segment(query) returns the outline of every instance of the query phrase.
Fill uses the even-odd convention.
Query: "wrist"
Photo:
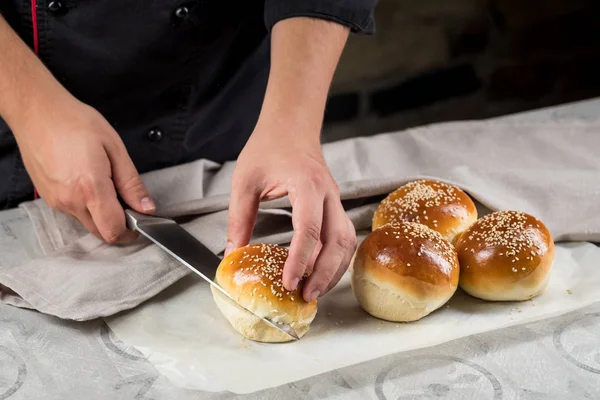
[[[261,111],[257,125],[257,131],[262,134],[273,135],[295,141],[296,139],[320,145],[320,136],[323,120],[325,102],[314,98],[302,98],[302,96],[291,96],[283,91],[268,90]]]
[[[307,115],[300,110],[282,108],[280,107],[268,108],[263,107],[253,135],[269,140],[291,145],[296,146],[300,145],[315,146],[320,147],[320,138],[322,118],[315,118],[314,115]]]
[[[37,122],[44,121],[49,122],[53,119],[57,105],[69,100],[72,97],[51,75],[43,80],[38,77],[25,82],[12,92],[8,92],[2,95],[0,102],[7,105],[0,110],[0,113],[12,130],[15,137],[25,134],[30,131],[27,127],[31,122]]]

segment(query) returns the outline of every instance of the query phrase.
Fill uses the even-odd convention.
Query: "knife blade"
[[[237,306],[261,319],[270,326],[279,330],[288,335],[294,340],[300,340],[294,329],[288,324],[271,321],[270,319],[259,316],[241,305],[219,285],[210,278],[214,276],[221,259],[213,253],[194,237],[173,220],[166,218],[149,216],[127,209],[125,211],[127,226],[130,230],[138,232],[153,242],[159,247],[222,293]]]

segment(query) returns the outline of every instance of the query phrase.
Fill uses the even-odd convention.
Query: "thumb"
[[[228,240],[227,247],[224,254],[227,255],[232,251],[249,243],[256,220],[260,200],[257,191],[244,185],[232,185],[232,192],[230,200],[228,220]]]
[[[123,144],[121,149],[116,149],[112,151],[107,151],[112,167],[112,178],[117,192],[126,203],[136,211],[147,214],[153,213],[156,209],[155,204],[151,198],[136,169]]]

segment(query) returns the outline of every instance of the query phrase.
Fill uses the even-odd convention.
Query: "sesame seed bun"
[[[447,302],[456,291],[459,278],[459,265],[456,252],[451,243],[440,234],[423,225],[415,223],[400,222],[394,226],[387,225],[370,233],[357,249],[351,269],[351,279],[353,291],[362,308],[374,317],[390,321],[399,322],[415,321],[429,314]]]
[[[530,215],[515,211],[499,211],[483,217],[470,227],[459,239],[456,245],[461,267],[460,286],[468,294],[481,299],[495,301],[520,301],[530,299],[545,291],[554,257],[554,243],[549,231],[541,221]]]
[[[440,233],[452,243],[473,223],[477,220],[477,208],[469,196],[459,188],[445,183],[431,180],[420,180],[408,183],[393,192],[381,202],[373,217],[372,226],[373,230],[388,224],[393,224],[400,221],[421,223]]]
[[[288,323],[301,338],[307,331],[317,312],[317,302],[307,303],[302,297],[302,280],[295,291],[289,293],[282,285],[282,275],[283,267],[288,256],[288,249],[275,245],[258,244],[246,246],[235,250],[222,260],[217,270],[215,282],[219,285],[241,305],[261,317],[267,318],[274,322]],[[213,297],[219,309],[237,331],[245,337],[252,340],[262,342],[286,342],[292,340],[288,335],[268,325],[262,320],[231,303],[231,300],[219,291],[211,286]]]

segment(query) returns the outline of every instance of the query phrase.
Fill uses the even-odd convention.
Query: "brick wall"
[[[600,0],[380,0],[376,13],[377,33],[373,36],[352,36],[343,56],[335,78],[327,110],[324,137],[326,141],[357,135],[367,135],[441,121],[485,118],[593,97],[600,96]]]

